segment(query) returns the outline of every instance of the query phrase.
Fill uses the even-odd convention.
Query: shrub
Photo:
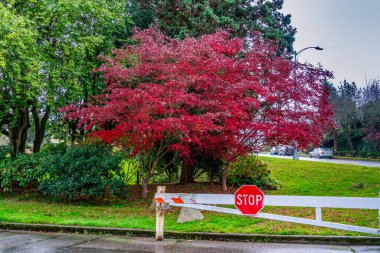
[[[38,179],[40,175],[38,169],[39,162],[41,158],[40,154],[22,154],[18,155],[14,161],[12,161],[8,158],[0,162],[0,184],[1,188],[5,191],[13,191],[14,188],[32,187],[36,187],[38,183]]]
[[[363,151],[359,152],[341,151],[338,151],[334,152],[335,157],[336,156],[351,157],[363,158],[380,159],[380,152],[367,152]]]
[[[49,144],[45,145],[43,149],[38,153],[26,154],[21,154],[16,157],[14,161],[11,160],[9,156],[9,148],[5,147],[0,149],[0,187],[5,191],[12,191],[16,188],[20,188],[29,187],[37,188],[40,179],[42,175],[39,166],[42,161],[46,155],[59,153],[60,154],[64,153],[67,147],[65,143],[61,143],[59,144]]]
[[[104,197],[109,194],[120,197],[125,196],[125,183],[123,179],[125,176],[121,164],[123,157],[122,152],[112,152],[111,148],[103,145],[85,145],[68,148],[66,152],[62,153],[59,152],[53,153],[44,158],[40,166],[40,172],[44,175],[38,190],[47,195],[65,197],[70,199],[77,198]]]
[[[363,189],[365,185],[363,184],[365,183],[360,182],[358,183],[357,183],[353,185],[350,187],[348,188],[351,190],[359,189]]]
[[[276,180],[271,177],[271,172],[268,167],[268,165],[260,160],[255,156],[251,156],[247,157],[241,157],[235,162],[231,164],[229,175],[227,179],[227,184],[231,186],[238,187],[245,184],[250,185],[255,185],[260,188],[271,189],[271,190],[278,189],[280,185]]]
[[[44,145],[39,153],[42,154],[43,154],[43,156],[51,154],[55,154],[57,153],[62,154],[66,152],[68,147],[66,142],[62,142],[57,144],[51,143],[49,143]]]
[[[8,146],[1,146],[0,144],[0,163],[8,158],[9,158],[9,153],[10,151]]]

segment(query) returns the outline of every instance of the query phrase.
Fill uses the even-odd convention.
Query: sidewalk
[[[151,237],[110,236],[106,235],[86,235],[54,233],[8,231],[0,230],[0,252],[34,253],[41,252],[47,253],[54,252],[59,253],[64,252],[101,253],[109,252],[114,253],[120,252],[139,253],[170,253],[174,252],[189,253],[197,252],[201,253],[206,252],[212,253],[227,252],[245,253],[250,252],[254,252],[267,253],[271,252],[292,253],[305,253],[309,252],[322,253],[344,253],[361,252],[365,253],[380,252],[380,246],[350,246],[300,244],[268,243],[238,242],[205,241],[199,240],[185,240],[167,239],[158,243]]]
[[[164,235],[166,239],[187,240],[202,240],[217,241],[240,242],[254,242],[259,243],[263,242],[268,243],[292,243],[296,244],[300,243],[315,244],[346,245],[375,245],[380,246],[380,236],[329,236],[307,235],[284,235],[250,234],[224,233],[196,232],[185,232],[165,231]],[[119,228],[103,227],[77,226],[42,224],[19,223],[5,222],[0,222],[0,231],[30,231],[50,233],[62,233],[81,234],[104,235],[143,237],[155,238],[155,231],[150,230]]]

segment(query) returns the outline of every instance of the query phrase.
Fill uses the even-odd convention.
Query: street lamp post
[[[324,49],[319,46],[313,46],[309,47],[306,47],[297,52],[296,50],[294,53],[294,57],[295,65],[294,72],[295,76],[294,77],[296,82],[297,82],[296,73],[298,60],[297,60],[300,54],[306,50],[311,49],[319,50],[320,51]],[[297,150],[297,144],[295,141],[293,156],[293,160],[299,160],[299,156]]]

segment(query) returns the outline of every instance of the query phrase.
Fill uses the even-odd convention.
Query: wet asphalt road
[[[340,164],[351,164],[360,166],[375,167],[380,167],[380,162],[372,161],[353,160],[343,159],[331,159],[323,158],[325,159],[312,158],[300,156],[299,159],[302,160],[307,161],[322,162]],[[286,156],[272,155],[264,153],[259,153],[258,155],[260,156],[271,157],[287,159],[292,159],[292,156]]]
[[[4,231],[0,231],[0,253],[18,252],[27,253],[48,253],[52,252],[57,253],[69,252],[76,253],[104,253],[109,252],[114,253],[118,252],[141,253],[171,253],[175,252],[188,253],[201,253],[205,252],[212,253],[226,252],[243,253],[249,252],[256,253],[270,253],[274,252],[289,253],[350,253],[354,252],[361,253],[369,253],[380,252],[380,246],[348,246],[326,245],[295,244],[234,242],[205,241],[181,240],[167,239],[161,242],[157,242],[152,238],[129,237],[121,236],[61,234],[51,233]]]

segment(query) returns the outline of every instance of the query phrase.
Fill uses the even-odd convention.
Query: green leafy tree
[[[357,107],[360,97],[360,91],[354,82],[350,83],[345,80],[338,88],[333,102],[334,108],[334,113],[336,121],[336,125],[343,131],[343,134],[347,142],[349,150],[353,152],[355,148],[352,138],[352,134],[353,130],[357,129],[358,117],[358,107]]]
[[[325,136],[323,146],[328,147],[333,147],[336,155],[346,155],[364,157],[370,157],[375,158],[380,156],[380,105],[380,82],[377,78],[366,81],[366,85],[360,88],[354,83],[350,83],[345,80],[336,88],[331,84],[329,84],[330,90],[330,102],[334,109],[334,117],[335,127],[330,133]]]
[[[260,0],[256,1],[248,0],[202,0],[198,1],[186,0],[132,0],[129,6],[129,11],[137,26],[143,29],[149,27],[152,23],[156,22],[160,29],[164,31],[169,36],[182,39],[187,36],[194,37],[198,37],[204,34],[210,34],[214,32],[219,28],[226,29],[234,36],[241,37],[249,37],[253,35],[255,31],[260,31],[265,38],[277,41],[281,52],[285,50],[292,53],[293,49],[294,36],[296,29],[291,26],[291,16],[282,14],[283,0]]]
[[[35,43],[37,36],[29,21],[23,17],[14,13],[10,10],[2,5],[0,5],[0,100],[0,122],[1,132],[10,138],[11,159],[15,159],[15,154],[24,152],[27,135],[27,131],[30,126],[28,108],[32,105],[35,98],[38,93],[37,76],[38,71],[36,57],[38,58],[38,52]]]
[[[359,108],[360,114],[360,119],[362,123],[362,130],[365,135],[364,141],[368,145],[363,145],[366,150],[380,151],[380,79],[374,79],[367,81],[366,86],[362,89],[361,104]]]
[[[132,22],[125,11],[127,1],[109,0],[79,0],[75,1],[67,0],[58,1],[54,0],[16,0],[12,1],[0,1],[3,9],[27,20],[29,30],[34,34],[32,42],[38,53],[29,52],[32,56],[33,64],[38,67],[33,70],[33,74],[36,78],[36,90],[26,104],[26,96],[21,96],[22,112],[26,115],[32,115],[32,119],[34,134],[33,151],[38,152],[46,134],[49,120],[57,120],[56,109],[70,103],[81,101],[86,102],[88,97],[101,91],[105,87],[99,76],[94,70],[101,64],[97,58],[99,54],[107,54],[111,49],[122,46],[129,35]],[[75,124],[71,124],[71,128],[75,133]],[[23,51],[28,51],[30,47],[25,47]],[[23,153],[22,148],[15,153]]]

